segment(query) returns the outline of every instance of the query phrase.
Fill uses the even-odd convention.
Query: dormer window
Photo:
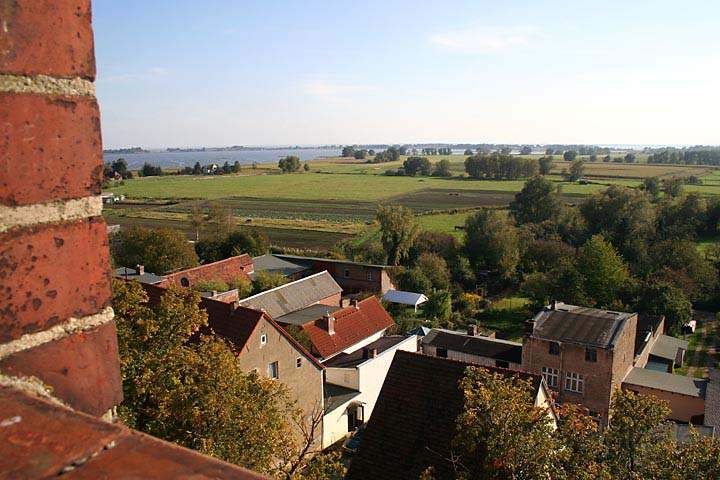
[[[557,342],[550,342],[549,347],[549,354],[554,355],[559,355],[560,353],[560,344]]]
[[[586,348],[585,353],[585,358],[586,362],[597,362],[597,350],[594,348]]]

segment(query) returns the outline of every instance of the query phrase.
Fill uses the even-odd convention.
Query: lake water
[[[280,158],[290,155],[298,156],[302,160],[311,160],[315,158],[337,156],[341,153],[340,149],[309,149],[249,150],[227,151],[183,152],[163,152],[165,151],[142,153],[104,153],[104,162],[111,162],[119,158],[124,158],[130,169],[140,169],[145,162],[165,168],[180,168],[186,166],[193,166],[197,161],[202,165],[214,163],[221,165],[225,162],[232,164],[236,161],[244,165],[255,163],[276,163]]]

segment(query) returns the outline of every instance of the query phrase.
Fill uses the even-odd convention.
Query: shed
[[[382,300],[387,302],[414,306],[416,312],[418,306],[427,302],[428,301],[428,297],[421,293],[410,292],[395,290],[390,290],[383,295]]]

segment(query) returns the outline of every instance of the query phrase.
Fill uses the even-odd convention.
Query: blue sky
[[[140,145],[144,147],[412,142],[720,144],[717,113],[720,109],[720,2],[710,1],[409,1],[276,1],[94,0],[94,23],[98,71],[97,88],[101,107],[104,141],[106,148]]]

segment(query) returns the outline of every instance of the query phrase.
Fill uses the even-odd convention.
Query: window
[[[550,388],[558,389],[559,384],[559,370],[557,369],[546,367],[542,367],[542,373],[543,377]]]
[[[184,277],[182,277],[180,281],[182,287],[188,287],[190,286],[190,282],[189,282],[188,278]]]
[[[262,334],[260,337],[260,342],[262,347],[263,346],[267,344],[267,336],[266,334]]]
[[[584,383],[583,376],[580,374],[572,372],[566,372],[565,383],[565,390],[578,393],[583,393],[584,389]]]
[[[439,357],[444,358],[448,358],[448,353],[447,349],[443,348],[436,348],[436,356]]]
[[[372,271],[368,271],[366,275],[367,281],[373,281],[373,275]]]
[[[297,357],[296,360],[296,368],[300,368],[302,365],[302,359],[301,357]]]
[[[278,363],[276,360],[275,362],[269,363],[268,366],[268,377],[274,379],[280,378],[279,377],[279,370]]]
[[[597,362],[597,350],[593,348],[586,348],[585,353],[585,360],[588,362]]]
[[[560,344],[556,342],[551,342],[549,345],[549,354],[554,355],[559,355],[560,353]]]
[[[344,272],[344,276],[345,278],[349,278],[350,276],[350,271],[349,269],[345,269]]]

